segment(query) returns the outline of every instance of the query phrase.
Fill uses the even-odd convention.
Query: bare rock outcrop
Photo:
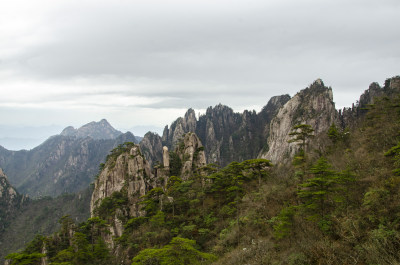
[[[144,136],[140,143],[140,147],[141,151],[150,165],[151,166],[161,163],[162,159],[162,139],[157,133],[149,132],[144,135]]]
[[[178,142],[184,135],[185,133],[190,132],[194,132],[196,131],[197,123],[197,119],[194,110],[190,108],[191,109],[188,109],[184,116],[185,117],[181,117],[176,120],[171,124],[170,128],[168,128],[168,124],[164,129],[164,130],[162,138],[163,143],[168,145],[170,147],[175,146]]]
[[[299,92],[282,107],[271,122],[267,144],[268,144],[268,151],[264,151],[260,153],[259,157],[271,160],[273,163],[286,161],[292,157],[298,148],[297,143],[287,143],[290,139],[289,134],[294,126],[300,124],[309,124],[314,130],[314,135],[325,133],[333,122],[337,123],[338,117],[333,98],[332,89],[324,86],[322,80],[318,79],[307,88]]]
[[[195,133],[187,133],[177,146],[175,150],[182,162],[181,177],[183,180],[187,180],[192,176],[194,171],[203,167],[206,165],[206,158],[203,145],[198,137]]]
[[[178,142],[186,133],[193,132],[199,137],[204,146],[207,163],[215,163],[224,166],[233,161],[241,161],[257,157],[261,149],[263,149],[269,133],[269,124],[280,108],[291,98],[288,94],[271,98],[266,106],[258,113],[246,110],[242,113],[235,113],[231,108],[221,104],[207,108],[206,113],[200,116],[197,121],[193,110],[189,109],[184,117],[177,119],[170,127],[166,126],[163,133],[162,140],[164,145],[172,150]]]
[[[11,184],[10,184],[6,175],[0,167],[0,233],[6,229],[10,223],[10,221],[14,215],[20,207],[27,199],[25,196],[19,194]]]
[[[109,218],[111,225],[110,230],[111,234],[104,239],[113,246],[112,236],[121,236],[123,229],[123,225],[121,221],[121,216],[128,218],[142,216],[144,213],[138,203],[143,195],[155,186],[155,182],[153,174],[151,173],[150,166],[142,154],[138,145],[134,145],[127,147],[123,150],[111,155],[107,161],[95,182],[95,186],[90,204],[91,216],[97,216],[97,211],[105,198],[112,198],[117,193],[127,200],[126,205],[115,210],[115,215]]]

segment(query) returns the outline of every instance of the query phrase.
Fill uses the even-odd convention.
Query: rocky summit
[[[65,136],[73,136],[79,138],[83,138],[88,137],[99,140],[100,139],[115,139],[123,133],[113,128],[106,119],[102,119],[102,120],[98,122],[94,122],[94,121],[80,127],[81,128],[75,129],[74,127],[70,126],[66,127],[60,134],[60,135]]]

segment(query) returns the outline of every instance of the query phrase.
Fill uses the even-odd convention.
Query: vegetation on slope
[[[0,259],[2,260],[10,252],[23,248],[25,244],[35,238],[35,236],[40,234],[45,235],[49,235],[55,232],[60,228],[59,219],[67,214],[76,221],[81,222],[87,219],[90,214],[89,206],[92,189],[88,188],[87,189],[77,194],[65,194],[56,198],[46,197],[39,199],[26,201],[24,205],[20,208],[11,220],[9,225],[6,230],[0,233]]]
[[[349,131],[332,126],[327,133],[327,144],[315,150],[303,146],[289,167],[271,167],[268,160],[248,160],[241,163],[233,162],[221,170],[210,164],[206,169],[207,174],[194,174],[194,178],[184,181],[178,176],[170,176],[166,189],[156,188],[145,195],[141,203],[146,212],[145,216],[130,219],[126,221],[123,236],[114,239],[113,253],[106,251],[106,244],[102,239],[107,232],[107,223],[99,217],[87,221],[76,226],[70,222],[69,227],[50,237],[41,239],[48,246],[47,256],[52,264],[119,264],[123,262],[137,264],[206,264],[212,262],[220,264],[400,264],[400,196],[400,97],[394,95],[376,100],[374,105],[368,106],[368,112],[361,124]],[[31,258],[43,252],[38,248],[27,248],[21,253]],[[123,207],[124,201],[116,197],[115,207]],[[15,264],[22,264],[14,257]]]

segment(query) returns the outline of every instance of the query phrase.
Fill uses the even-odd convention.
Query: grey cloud
[[[383,82],[384,78],[399,74],[400,38],[398,32],[400,4],[398,0],[312,1],[250,1],[98,1],[94,4],[86,1],[68,1],[45,15],[44,22],[47,29],[42,42],[22,47],[16,55],[0,58],[0,71],[13,71],[12,80],[31,79],[38,83],[54,83],[57,90],[57,85],[82,87],[81,91],[49,96],[46,100],[62,102],[102,95],[110,97],[132,97],[139,96],[158,100],[154,103],[138,105],[150,108],[205,108],[220,103],[239,109],[249,106],[264,106],[270,97],[288,93],[292,95],[309,84],[317,78],[321,78],[337,92],[339,105],[349,104],[358,98],[344,98],[345,91],[361,92],[373,81]],[[99,90],[92,88],[97,86],[104,88]],[[95,105],[101,107],[103,102]]]

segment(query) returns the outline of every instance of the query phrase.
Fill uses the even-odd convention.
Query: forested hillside
[[[188,133],[176,143],[176,148],[171,152],[163,150],[163,163],[158,164],[153,171],[149,171],[148,164],[137,145],[128,143],[113,150],[104,164],[95,185],[91,203],[92,217],[81,223],[76,223],[68,217],[61,218],[61,230],[48,237],[39,236],[19,253],[10,254],[8,258],[11,264],[39,264],[44,261],[53,264],[331,264],[400,264],[400,220],[400,94],[398,89],[390,89],[389,84],[384,87],[382,95],[342,116],[322,134],[315,134],[315,128],[305,121],[294,125],[287,135],[294,155],[288,158],[290,163],[271,162],[265,159],[254,159],[231,163],[222,169],[214,164],[204,165],[204,148],[195,134]],[[339,123],[345,119],[352,121],[352,126],[344,128]]]

